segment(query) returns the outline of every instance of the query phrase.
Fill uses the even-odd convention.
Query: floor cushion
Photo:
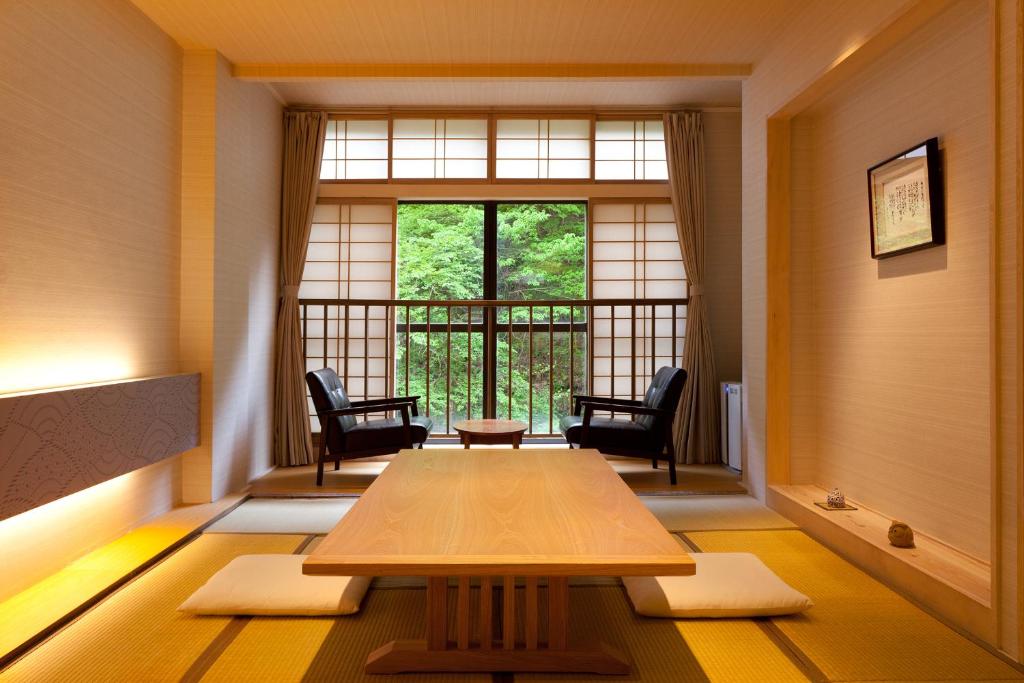
[[[263,554],[237,556],[213,576],[178,608],[182,612],[199,615],[253,615],[308,616],[354,614],[358,609],[373,577],[309,576],[302,574],[302,564],[308,555]]]
[[[685,618],[712,617],[747,617],[784,615],[801,612],[814,605],[808,597],[793,589],[775,574],[755,555],[748,553],[690,553],[696,564],[696,574],[691,576],[647,577],[623,577],[623,582],[636,612],[644,616]]]

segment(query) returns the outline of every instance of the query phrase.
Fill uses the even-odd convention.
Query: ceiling
[[[769,47],[776,32],[807,3],[828,0],[132,0],[144,12],[186,49],[216,49],[235,65],[552,64],[696,64],[747,65],[756,63]],[[591,105],[736,104],[740,93],[735,78],[559,78],[492,81],[442,77],[405,79],[305,79],[274,85],[287,103],[338,105]]]

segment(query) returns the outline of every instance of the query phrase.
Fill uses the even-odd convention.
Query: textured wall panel
[[[189,374],[136,380],[62,390],[0,396],[0,519],[4,519],[193,448],[198,444],[199,374]]]

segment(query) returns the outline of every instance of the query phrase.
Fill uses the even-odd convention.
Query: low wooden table
[[[302,565],[305,575],[426,576],[426,637],[422,640],[393,640],[368,655],[366,673],[470,671],[629,673],[628,659],[605,644],[570,642],[568,576],[690,575],[696,572],[693,560],[654,517],[596,450],[525,449],[514,454],[508,449],[420,449],[401,451]],[[456,577],[454,628],[448,625],[449,577]],[[524,577],[524,600],[516,601],[516,577]],[[472,600],[471,577],[479,577],[479,600]],[[540,585],[539,577],[547,577],[546,588]],[[517,640],[517,625],[524,636]]]
[[[528,428],[527,424],[519,421],[500,419],[476,419],[454,422],[453,427],[459,434],[464,448],[469,449],[471,444],[501,444],[510,443],[514,449],[518,449],[521,443],[523,435]]]

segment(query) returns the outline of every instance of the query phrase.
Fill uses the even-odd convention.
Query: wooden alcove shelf
[[[863,568],[869,573],[962,628],[978,633],[988,632],[992,627],[991,609],[992,593],[990,565],[926,535],[915,532],[915,549],[895,548],[888,543],[887,532],[892,519],[851,500],[857,511],[828,511],[815,506],[813,502],[825,500],[827,490],[814,485],[773,485],[768,487],[768,502],[770,506],[796,523],[810,535]]]

